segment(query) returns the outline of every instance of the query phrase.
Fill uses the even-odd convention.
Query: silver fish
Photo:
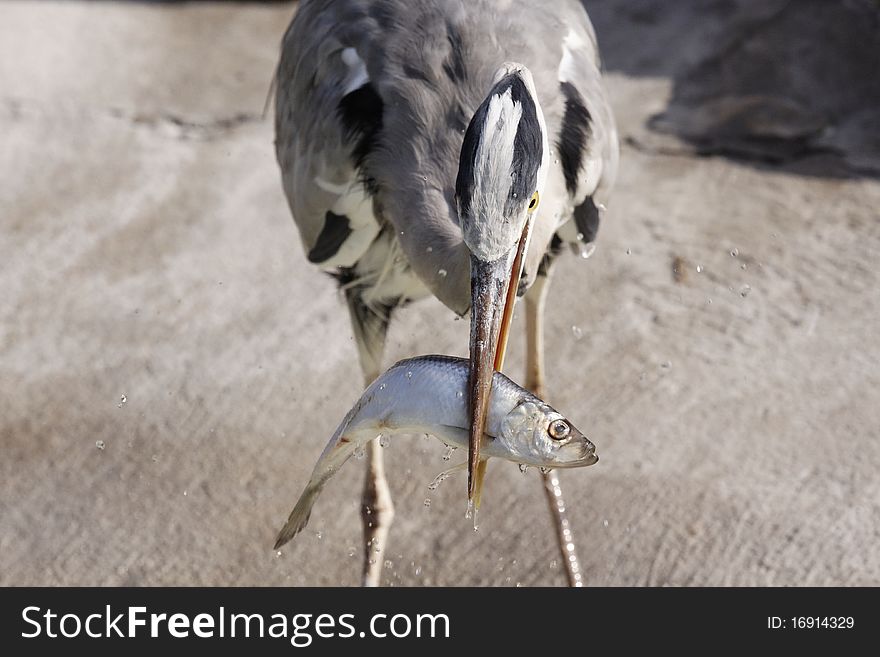
[[[275,549],[290,541],[308,522],[313,504],[326,483],[355,452],[379,434],[431,434],[450,446],[468,447],[468,417],[465,396],[469,365],[468,359],[447,356],[429,355],[400,361],[375,380],[345,417],[322,452],[309,481],[276,540]],[[483,458],[496,457],[524,464],[547,468],[566,468],[592,465],[598,461],[594,444],[556,410],[497,371],[493,381],[484,441],[481,451]]]

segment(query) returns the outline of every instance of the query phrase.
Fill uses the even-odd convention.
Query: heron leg
[[[385,474],[383,449],[377,437],[369,443],[366,474],[362,497],[361,513],[364,539],[364,557],[362,575],[362,586],[374,587],[380,584],[389,531],[394,517],[394,509],[388,484]],[[393,306],[369,306],[365,304],[358,288],[350,288],[345,291],[361,367],[366,386],[381,374],[381,358]]]
[[[369,443],[367,471],[362,497],[362,518],[365,546],[362,585],[372,587],[379,585],[387,546],[387,540],[394,515],[394,507],[391,499],[390,490],[385,475],[383,449],[377,438]]]
[[[526,324],[526,387],[532,391],[539,397],[544,398],[544,309],[549,282],[550,267],[549,262],[545,262],[534,283],[524,296]],[[542,474],[542,482],[555,530],[561,558],[565,568],[569,585],[573,587],[583,587],[581,567],[578,559],[558,473],[556,470]]]

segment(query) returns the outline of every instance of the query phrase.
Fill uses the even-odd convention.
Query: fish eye
[[[570,426],[566,421],[560,419],[552,421],[548,430],[551,437],[556,440],[564,440],[570,433]]]
[[[539,202],[539,195],[538,191],[535,191],[529,203],[528,208],[530,212],[534,211],[537,207]]]

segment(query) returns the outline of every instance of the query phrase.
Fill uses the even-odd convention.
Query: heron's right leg
[[[542,265],[533,285],[529,288],[524,297],[526,313],[526,387],[542,399],[545,395],[544,390],[544,308],[548,289],[552,260],[548,257]],[[542,473],[542,483],[555,529],[560,554],[570,586],[575,587],[583,586],[582,574],[568,517],[558,474],[556,470]]]
[[[385,474],[383,449],[377,437],[368,444],[367,470],[362,497],[362,518],[364,537],[364,559],[362,577],[362,586],[379,586],[389,530],[394,516],[394,508]],[[365,385],[369,385],[381,372],[381,359],[392,309],[390,306],[368,306],[364,303],[358,288],[350,288],[345,291]]]

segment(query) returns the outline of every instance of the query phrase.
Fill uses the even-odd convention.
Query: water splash
[[[451,474],[448,470],[440,473],[428,484],[427,488],[432,491],[436,490],[442,482],[446,480]]]
[[[477,520],[478,511],[476,508],[472,499],[468,499],[467,506],[465,517],[472,519],[473,523],[473,528],[475,532],[478,531],[478,518]]]

